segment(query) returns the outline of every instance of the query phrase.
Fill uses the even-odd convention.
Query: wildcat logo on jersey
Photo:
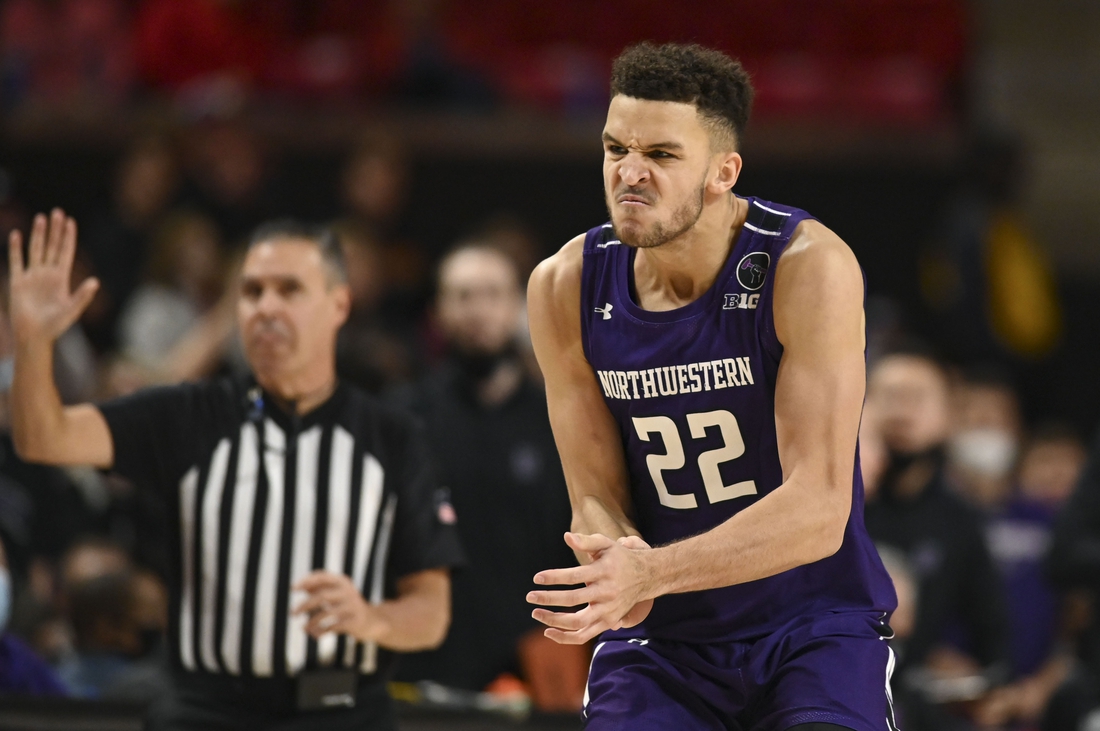
[[[738,281],[742,286],[751,291],[759,290],[763,286],[770,261],[770,255],[765,252],[753,252],[744,256],[738,264],[736,275]]]
[[[724,303],[722,309],[727,310],[739,309],[754,310],[758,308],[759,294],[728,293],[724,295]]]

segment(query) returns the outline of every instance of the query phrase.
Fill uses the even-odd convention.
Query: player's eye
[[[244,282],[241,287],[241,293],[244,298],[252,300],[259,299],[262,293],[262,288],[258,283],[252,282]]]
[[[649,157],[656,159],[672,159],[675,157],[668,152],[661,150],[655,150],[649,153]]]
[[[301,284],[297,281],[291,280],[281,282],[278,286],[278,292],[283,297],[288,297],[297,293],[302,289]]]
[[[608,145],[607,149],[608,153],[614,156],[624,156],[627,154],[627,150],[623,147],[616,145]]]

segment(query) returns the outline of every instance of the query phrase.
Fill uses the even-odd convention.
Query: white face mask
[[[10,571],[6,568],[0,567],[0,635],[2,635],[6,629],[10,617],[12,604],[12,591]]]
[[[1001,478],[1007,476],[1014,466],[1016,458],[1017,447],[1014,437],[1009,433],[996,429],[973,429],[957,433],[948,443],[948,452],[951,462],[960,467],[990,478]]]

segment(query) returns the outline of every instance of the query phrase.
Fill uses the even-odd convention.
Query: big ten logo
[[[757,309],[760,295],[757,293],[752,294],[742,293],[724,294],[724,299],[723,310],[730,310],[739,309],[752,310]]]

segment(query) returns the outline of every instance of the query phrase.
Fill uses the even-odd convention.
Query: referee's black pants
[[[263,690],[258,693],[250,682],[226,676],[181,679],[177,676],[174,693],[151,706],[146,725],[148,731],[396,731],[395,710],[383,682],[361,683],[356,693],[356,706],[352,709],[297,711],[293,706],[296,696],[292,680],[272,686],[263,681]]]

